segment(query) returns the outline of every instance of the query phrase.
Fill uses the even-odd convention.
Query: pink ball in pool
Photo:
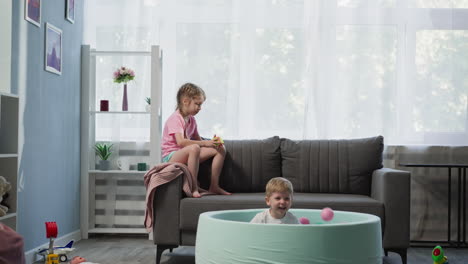
[[[299,220],[300,223],[303,224],[310,224],[310,220],[308,218],[304,217],[300,217]]]
[[[323,209],[322,208],[321,214],[321,218],[325,221],[331,221],[333,219],[334,215],[334,213],[332,209],[328,207],[327,207]]]

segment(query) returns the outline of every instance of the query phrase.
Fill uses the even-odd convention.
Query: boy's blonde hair
[[[291,196],[293,193],[293,187],[292,183],[288,180],[282,177],[276,177],[269,180],[266,186],[266,196],[269,197],[275,192],[288,192]]]
[[[203,100],[206,100],[206,96],[204,91],[198,86],[192,83],[184,83],[179,89],[177,95],[177,105],[176,110],[178,109],[182,109],[183,103],[183,98],[187,98],[192,99],[195,97],[199,97],[197,96],[203,97]]]

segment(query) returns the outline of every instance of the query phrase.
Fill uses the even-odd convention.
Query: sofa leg
[[[401,257],[402,261],[402,264],[407,264],[407,249],[401,249],[396,253],[399,253]]]
[[[161,257],[163,252],[167,249],[169,249],[171,253],[172,251],[172,249],[177,246],[169,245],[157,245],[156,258],[156,264],[160,264]]]
[[[396,253],[399,254],[402,260],[402,264],[407,264],[407,249],[405,248],[386,248],[388,249],[384,249],[385,255],[386,256],[388,256],[388,251],[391,251]]]

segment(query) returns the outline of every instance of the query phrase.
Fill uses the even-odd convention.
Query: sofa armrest
[[[410,183],[410,172],[386,168],[381,168],[383,169],[375,170],[372,176],[371,197],[384,203],[384,207],[385,219],[382,220],[384,221],[383,244],[384,248],[408,248],[410,245]]]
[[[183,174],[170,182],[159,186],[155,192],[153,203],[153,238],[154,244],[165,245],[180,245],[180,233],[179,229],[180,217],[180,201],[183,197],[182,188],[184,175]]]

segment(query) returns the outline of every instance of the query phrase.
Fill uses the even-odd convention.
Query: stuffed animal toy
[[[5,203],[2,203],[4,197],[7,192],[11,190],[11,184],[2,176],[0,176],[0,217],[5,216],[9,208],[7,206],[3,205]]]

